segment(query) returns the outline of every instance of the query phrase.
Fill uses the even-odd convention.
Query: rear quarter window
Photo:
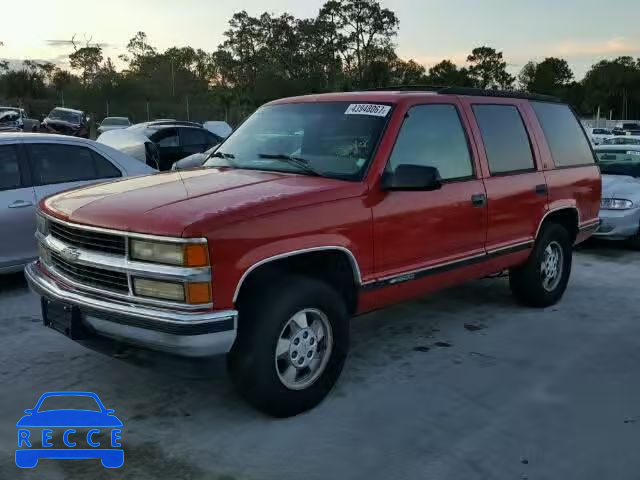
[[[573,112],[567,105],[535,101],[531,103],[545,136],[556,167],[564,167],[586,165],[595,163],[595,159],[583,129]]]

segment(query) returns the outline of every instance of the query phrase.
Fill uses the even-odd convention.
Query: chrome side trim
[[[36,239],[42,243],[50,250],[62,256],[65,249],[71,248],[78,252],[79,256],[72,262],[98,268],[103,268],[122,273],[129,273],[134,276],[164,280],[171,280],[181,282],[211,282],[211,267],[191,268],[150,263],[128,260],[126,256],[96,252],[71,245],[51,235],[44,236],[37,231]]]
[[[487,255],[491,255],[502,252],[502,251],[516,249],[519,247],[532,246],[533,242],[534,244],[534,239],[524,241],[515,243],[505,246],[493,249],[487,250]]]
[[[580,224],[580,213],[579,209],[575,206],[566,206],[564,207],[560,207],[549,211],[545,213],[540,222],[534,238],[537,239],[540,232],[540,230],[546,218],[551,214],[559,211],[572,209],[576,211],[577,216],[578,220],[578,228]]]
[[[126,238],[131,238],[147,240],[151,240],[176,243],[206,243],[207,239],[203,237],[195,238],[186,238],[154,235],[120,230],[116,230],[99,227],[95,227],[76,223],[71,223],[50,215],[40,210],[37,212],[42,215],[52,222],[59,223],[66,226],[83,230],[120,236]]]
[[[36,262],[28,265],[25,269],[25,275],[31,288],[40,295],[83,307],[100,311],[110,314],[119,314],[140,319],[166,323],[179,326],[187,324],[191,325],[221,321],[227,321],[232,319],[235,327],[238,313],[234,310],[194,312],[183,312],[146,307],[95,297],[79,292],[63,289],[52,279],[48,278],[40,272]]]
[[[322,251],[329,251],[333,250],[342,252],[347,254],[352,267],[355,282],[357,286],[362,285],[361,271],[354,255],[349,249],[339,246],[323,246],[319,247],[314,247],[287,252],[266,258],[254,264],[246,270],[241,277],[235,290],[233,301],[235,303],[238,297],[242,285],[250,273],[257,268],[267,263],[289,257],[307,253]]]

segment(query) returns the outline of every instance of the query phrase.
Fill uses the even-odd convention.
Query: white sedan
[[[61,191],[129,176],[145,175],[155,172],[153,168],[108,146],[89,140],[75,137],[45,134],[0,133],[0,225],[2,229],[0,236],[0,274],[18,271],[37,256],[37,247],[34,235],[36,228],[36,206],[39,201],[48,196]]]

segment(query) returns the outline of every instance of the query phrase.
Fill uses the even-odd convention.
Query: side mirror
[[[383,191],[432,191],[442,188],[442,183],[438,169],[434,167],[408,164],[402,164],[397,166],[393,172],[387,172],[383,175],[381,187]]]

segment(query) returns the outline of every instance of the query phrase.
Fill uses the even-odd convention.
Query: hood
[[[75,190],[53,196],[43,201],[41,208],[52,215],[71,222],[119,230],[170,236],[198,236],[222,225],[249,217],[302,206],[361,195],[366,188],[365,184],[309,176],[252,170],[224,169],[197,169],[193,170],[171,172],[129,179]]]
[[[640,179],[635,177],[620,175],[612,175],[602,174],[602,198],[620,198],[635,201],[640,200]]]
[[[67,121],[56,119],[52,119],[48,117],[46,117],[43,122],[44,123],[53,127],[58,127],[56,126],[65,127],[76,128],[80,128],[80,124],[78,123],[67,122]]]
[[[101,412],[85,410],[50,410],[52,411],[37,412],[23,416],[16,424],[17,427],[118,427],[124,425],[116,416]]]

